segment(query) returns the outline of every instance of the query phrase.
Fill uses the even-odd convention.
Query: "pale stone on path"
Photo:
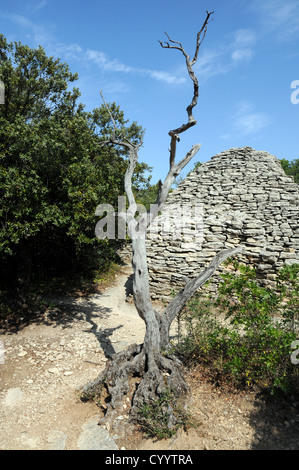
[[[82,427],[82,431],[79,437],[77,445],[78,445],[78,450],[118,450],[118,448],[114,441],[110,436],[107,430],[99,426],[99,417],[95,416],[87,420],[87,421]]]
[[[67,437],[68,436],[61,431],[57,430],[53,430],[50,434],[48,440],[47,438],[47,442],[51,444],[49,450],[64,450]]]
[[[23,393],[20,388],[10,388],[7,392],[4,402],[5,405],[11,407],[13,407],[21,404],[23,399]]]

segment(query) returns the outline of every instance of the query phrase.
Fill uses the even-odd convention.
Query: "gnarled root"
[[[188,393],[188,386],[180,370],[180,363],[176,358],[163,356],[161,353],[153,355],[149,369],[144,372],[142,379],[133,398],[131,414],[134,417],[140,408],[146,403],[157,400],[166,389],[173,390],[178,397]]]
[[[100,402],[100,397],[106,394],[106,402],[107,406],[105,416],[101,422],[112,422],[117,415],[123,413],[123,404],[124,397],[129,398],[131,407],[130,414],[130,419],[134,421],[138,418],[138,413],[144,404],[156,401],[166,389],[174,391],[178,397],[185,395],[189,391],[188,386],[181,372],[181,364],[175,357],[165,356],[160,353],[147,353],[143,345],[133,345],[119,353],[114,355],[112,359],[107,362],[105,369],[94,382],[87,384],[83,390],[81,396],[82,400],[89,400],[96,397]],[[134,389],[132,390],[131,378],[138,377],[137,383],[134,383]]]

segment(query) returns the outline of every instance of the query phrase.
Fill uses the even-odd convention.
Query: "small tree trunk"
[[[145,240],[139,238],[132,241],[133,253],[132,263],[134,268],[133,291],[135,305],[139,315],[144,321],[146,325],[146,331],[143,344],[131,346],[126,350],[115,355],[108,361],[105,369],[93,383],[87,385],[83,391],[81,398],[85,399],[102,394],[103,386],[111,399],[107,407],[106,419],[113,420],[118,411],[122,409],[123,397],[130,392],[130,378],[138,376],[141,380],[132,398],[131,409],[131,416],[134,420],[144,404],[156,400],[166,389],[173,390],[178,396],[186,396],[189,389],[186,381],[182,373],[182,365],[176,357],[167,353],[167,347],[169,343],[169,332],[172,323],[187,302],[195,293],[213,275],[220,263],[229,257],[241,251],[240,247],[222,251],[215,257],[209,266],[196,278],[188,281],[185,286],[168,305],[163,313],[157,312],[153,307],[150,297],[148,274],[146,259]],[[175,422],[175,418],[171,415],[171,423]]]
[[[27,240],[26,240],[21,244],[18,262],[17,274],[16,285],[17,299],[19,303],[26,303],[28,297],[32,268],[32,261],[30,249],[29,244]]]

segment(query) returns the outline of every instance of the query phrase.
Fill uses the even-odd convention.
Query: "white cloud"
[[[109,59],[107,55],[101,51],[87,49],[86,56],[87,60],[95,64],[104,71],[137,74],[148,76],[156,80],[164,82],[170,84],[180,84],[186,81],[185,77],[178,76],[165,71],[161,71],[149,69],[145,69],[136,67],[129,66],[123,63],[118,59]]]
[[[234,45],[239,48],[244,47],[252,46],[256,43],[257,37],[256,39],[256,34],[253,30],[249,29],[240,29],[235,32],[234,39]]]
[[[253,50],[249,48],[245,48],[241,49],[236,49],[233,51],[231,56],[234,63],[244,61],[250,61],[253,56]]]
[[[44,45],[52,41],[53,39],[49,32],[43,27],[31,21],[29,18],[22,15],[5,11],[0,11],[0,17],[6,20],[11,22],[17,26],[29,30],[32,38],[34,42],[38,45]]]
[[[86,52],[86,58],[90,61],[94,63],[100,68],[105,71],[120,72],[127,73],[132,72],[135,70],[133,68],[124,64],[118,59],[112,59],[114,60],[109,59],[107,55],[104,53],[100,51],[92,50],[88,49]]]
[[[213,76],[226,73],[230,70],[230,66],[227,60],[227,50],[213,50],[205,50],[202,55],[198,56],[198,61],[194,68],[199,80],[204,81],[208,79]]]
[[[102,88],[104,92],[104,96],[110,95],[113,96],[113,100],[114,99],[120,94],[122,94],[130,92],[131,90],[130,86],[126,83],[116,80],[118,81],[112,81],[108,81],[103,83],[101,83],[101,88]]]
[[[252,59],[254,52],[253,48],[256,43],[257,39],[255,32],[249,29],[240,29],[235,32],[234,39],[231,46],[232,51],[231,56],[233,63],[244,61],[249,61]]]
[[[271,121],[270,117],[267,113],[256,111],[254,105],[249,102],[244,100],[238,103],[236,111],[234,114],[232,119],[233,121],[234,130],[241,135],[246,135],[259,133],[262,129],[269,125]]]
[[[143,75],[168,84],[181,84],[186,81],[186,77],[179,74],[171,73],[163,70],[145,69],[131,66],[124,63],[118,59],[110,59],[107,54],[102,51],[89,49],[85,50],[79,45],[74,43],[70,44],[59,43],[51,36],[45,28],[35,23],[27,17],[13,13],[0,11],[0,16],[6,20],[11,22],[17,26],[26,29],[30,32],[31,39],[37,44],[43,45],[52,55],[68,60],[78,60],[97,65],[103,72],[123,73],[127,73]],[[41,0],[36,6],[33,11],[39,10],[47,5],[47,0]]]
[[[257,42],[257,35],[252,29],[238,29],[233,34],[231,40],[224,44],[222,44],[216,49],[205,49],[202,54],[199,55],[195,70],[200,81],[204,81],[215,75],[225,74],[233,70],[236,65],[240,65],[242,63],[248,63],[254,55],[254,47]]]
[[[46,0],[40,0],[42,1],[38,2],[31,12],[32,14],[36,12],[45,7],[48,3],[48,1]]]
[[[53,56],[58,57],[63,57],[65,61],[66,60],[74,60],[82,56],[83,52],[84,52],[82,47],[77,44],[69,44],[59,43],[52,46],[50,46],[49,51]]]
[[[250,7],[257,13],[263,28],[263,33],[271,33],[275,34],[275,38],[281,41],[287,41],[295,39],[299,32],[299,0],[263,0],[262,2],[259,0],[254,0]]]
[[[157,71],[153,70],[141,69],[140,72],[150,76],[150,77],[155,79],[159,81],[162,81],[169,84],[180,84],[184,83],[188,80],[184,77],[177,76],[164,71]]]

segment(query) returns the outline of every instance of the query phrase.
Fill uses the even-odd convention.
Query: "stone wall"
[[[150,278],[150,286],[153,298],[167,297],[185,285],[184,276],[191,278],[196,276],[204,266],[208,265],[214,255],[222,249],[242,245],[245,249],[237,258],[240,262],[255,265],[264,285],[274,280],[278,269],[285,264],[299,263],[299,186],[294,181],[292,177],[286,176],[277,158],[264,151],[256,151],[249,147],[227,150],[213,157],[190,174],[167,199],[167,206],[160,217],[156,219],[148,234],[147,247]],[[172,232],[164,221],[172,210],[173,217],[167,217],[176,227]],[[196,217],[188,212],[190,207],[197,210]],[[217,289],[217,275],[214,280],[211,289]],[[204,210],[200,218],[200,206]],[[180,224],[185,227],[180,233]],[[226,268],[220,267],[218,274]]]

